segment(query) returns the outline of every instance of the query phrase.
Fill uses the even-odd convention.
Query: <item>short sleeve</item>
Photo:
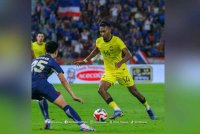
[[[31,44],[31,49],[33,52],[34,43],[33,41]]]
[[[97,38],[96,41],[96,47],[99,48],[99,43],[97,42],[99,42]]]
[[[63,73],[64,75],[64,72],[62,68],[61,68],[59,64],[58,66],[58,63],[54,60],[52,60],[52,66],[54,71],[58,74],[59,73]]]
[[[126,46],[123,41],[119,38],[117,38],[117,41],[119,45],[120,49],[121,50],[125,48],[126,48]]]

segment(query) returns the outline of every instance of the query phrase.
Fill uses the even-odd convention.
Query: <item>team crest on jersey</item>
[[[114,50],[112,45],[111,47],[110,45],[109,50],[112,51]]]

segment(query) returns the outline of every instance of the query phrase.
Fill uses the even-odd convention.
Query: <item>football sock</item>
[[[106,102],[106,103],[116,111],[121,111],[121,110],[117,105],[115,102],[116,101],[113,101],[112,97],[111,97],[107,99]]]
[[[107,99],[106,102],[108,104],[113,101],[113,98],[111,97]]]
[[[147,102],[146,100],[145,103],[142,104],[146,107],[147,111],[148,109],[149,111],[150,107]]]
[[[109,103],[110,108],[111,107],[116,111],[121,111],[121,110],[114,101],[113,101]]]
[[[48,105],[47,101],[44,97],[42,101],[41,99],[38,103],[39,105],[45,120],[48,119],[49,119],[48,106]]]
[[[67,116],[72,119],[79,125],[83,124],[83,122],[78,114],[70,105],[66,105],[63,109]]]

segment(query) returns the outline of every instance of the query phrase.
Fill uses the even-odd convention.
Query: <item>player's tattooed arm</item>
[[[120,68],[122,64],[127,62],[132,56],[132,55],[128,49],[126,48],[125,48],[122,50],[123,56],[122,60],[116,63],[115,64],[116,68]]]
[[[79,65],[85,64],[86,63],[92,59],[94,57],[100,52],[98,48],[96,46],[89,55],[90,56],[87,56],[84,60],[80,61],[75,61],[74,64]]]
[[[89,55],[89,56],[84,59],[88,61],[90,60],[94,57],[99,53],[99,50],[96,46]]]

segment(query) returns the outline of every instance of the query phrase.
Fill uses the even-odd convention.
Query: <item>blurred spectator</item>
[[[146,53],[147,57],[155,58],[158,57],[164,57],[164,46],[165,42],[161,40],[163,32],[164,27],[165,15],[165,0],[93,0],[80,0],[80,7],[81,15],[79,19],[74,19],[71,17],[63,17],[61,18],[58,14],[59,0],[32,0],[32,32],[31,30],[32,37],[39,32],[45,33],[46,37],[46,41],[53,40],[59,42],[59,59],[60,63],[67,64],[74,58],[84,58],[91,50],[94,46],[95,40],[99,35],[98,28],[98,23],[102,20],[110,21],[113,26],[113,34],[121,37],[126,44],[130,51],[133,55],[139,49]],[[61,61],[63,58],[63,62]]]
[[[83,50],[83,44],[79,41],[73,43],[74,51],[74,52],[78,54],[78,57],[80,57],[81,53]]]

